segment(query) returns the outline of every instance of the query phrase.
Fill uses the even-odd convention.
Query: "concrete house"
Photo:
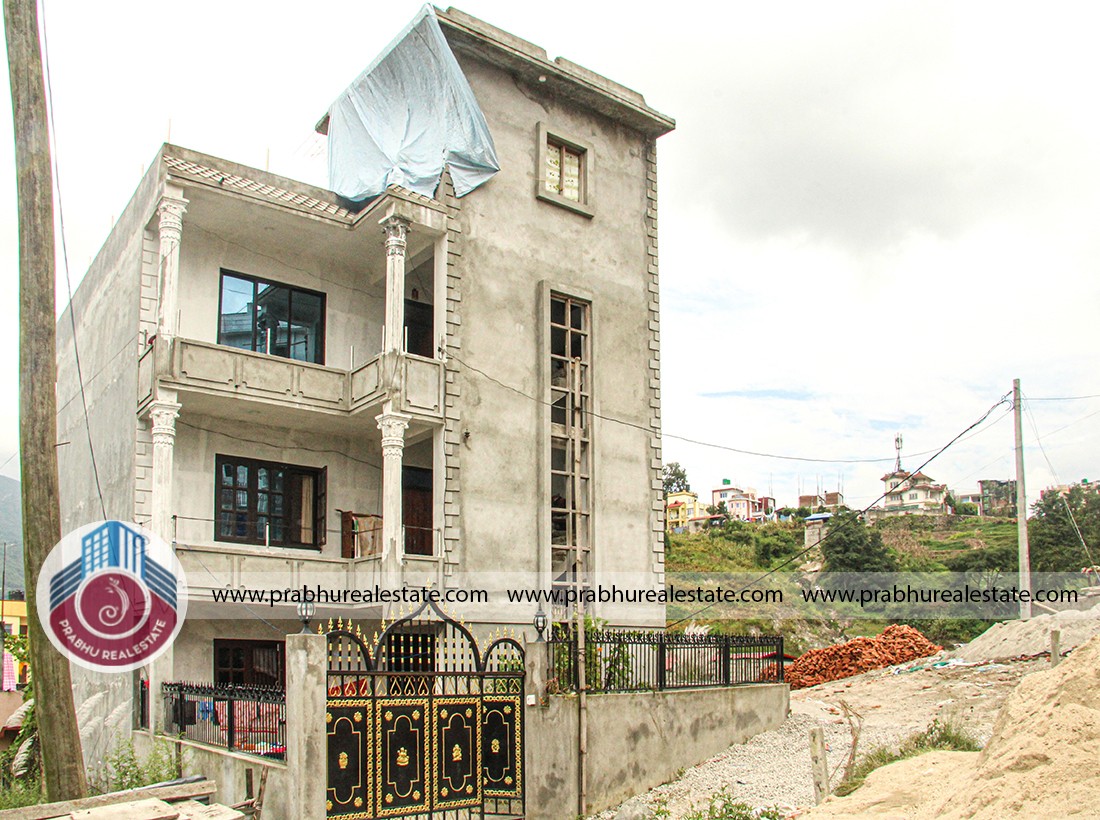
[[[490,133],[500,170],[471,190],[459,190],[454,162],[426,195],[398,183],[360,200],[171,144],[162,146],[72,300],[100,485],[107,517],[139,521],[173,545],[190,584],[190,615],[171,652],[142,673],[152,694],[167,680],[266,684],[283,679],[283,637],[300,629],[293,607],[215,603],[214,589],[424,587],[445,591],[476,586],[482,573],[505,573],[512,588],[548,589],[583,557],[587,577],[622,572],[655,589],[664,579],[657,234],[657,139],[675,126],[639,94],[452,8],[434,15]],[[65,531],[103,517],[88,449],[77,444],[59,449]],[[59,441],[85,440],[69,315],[58,322]],[[496,600],[476,611],[474,627],[529,626],[535,607]],[[663,626],[663,606],[606,606],[595,613],[616,625]],[[86,739],[85,756],[100,756],[131,718],[111,717]],[[75,671],[85,697],[130,698],[129,687]],[[388,615],[377,604],[339,610],[365,624]],[[125,712],[98,703],[94,715]]]

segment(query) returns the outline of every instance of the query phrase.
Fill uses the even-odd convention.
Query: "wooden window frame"
[[[214,684],[262,685],[285,685],[286,663],[285,643],[281,641],[269,641],[245,639],[213,639],[212,666]],[[219,651],[223,649],[227,650],[242,649],[252,653],[257,649],[274,650],[278,658],[279,678],[274,684],[260,683],[254,680],[248,680],[238,681],[226,680],[224,673],[220,679],[219,674],[226,672],[233,673],[234,669],[219,664]],[[246,678],[256,676],[255,658],[253,654],[248,654],[248,660],[242,668]]]
[[[317,468],[269,461],[242,456],[217,454],[215,458],[214,489],[214,541],[252,545],[265,545],[298,549],[319,549],[326,543],[327,527],[327,467]],[[289,473],[312,477],[314,482],[312,527],[313,538],[311,543],[302,543],[290,540],[288,534],[282,538],[270,539],[258,527],[257,518],[262,517],[274,517],[270,509],[266,514],[258,511],[259,494],[264,491],[257,487],[257,473],[260,468],[285,470]],[[247,505],[244,511],[247,518],[248,533],[242,536],[226,535],[221,532],[221,496],[223,489],[236,495],[240,490],[246,493]],[[235,473],[238,466],[248,466],[247,486],[223,487],[221,478],[223,465],[233,465]],[[284,498],[284,512],[282,516],[288,531],[292,520],[289,503],[290,489],[280,491],[266,490],[271,494],[281,494]],[[234,503],[234,512],[238,509]]]
[[[545,123],[539,122],[537,128],[537,137],[536,198],[561,207],[585,217],[592,218],[595,214],[595,202],[593,181],[594,173],[594,150],[589,143],[547,127]],[[580,200],[574,201],[562,195],[560,191],[550,191],[546,189],[548,160],[551,152],[555,148],[560,151],[568,151],[578,155],[580,167],[579,194]]]

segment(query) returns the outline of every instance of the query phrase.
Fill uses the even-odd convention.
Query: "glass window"
[[[319,364],[324,363],[324,325],[325,303],[324,295],[238,274],[223,272],[222,277],[218,344]]]
[[[259,461],[242,457],[218,455],[216,472],[221,476],[221,484],[216,490],[215,540],[297,547],[322,545],[325,541],[325,495],[326,471]]]

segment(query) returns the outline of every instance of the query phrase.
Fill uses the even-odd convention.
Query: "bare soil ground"
[[[824,724],[834,786],[851,749],[851,733],[842,713],[842,702],[864,719],[859,741],[860,753],[881,745],[895,744],[913,732],[925,729],[935,718],[948,718],[968,729],[982,744],[989,738],[1000,705],[1026,673],[1050,667],[1047,659],[963,666],[932,666],[942,655],[792,692],[790,717],[782,727],[760,735],[690,769],[679,778],[596,816],[605,819],[630,820],[649,817],[657,806],[665,805],[671,817],[682,817],[695,808],[707,806],[711,797],[724,788],[753,807],[780,806],[794,814],[813,804],[808,734],[811,727]]]

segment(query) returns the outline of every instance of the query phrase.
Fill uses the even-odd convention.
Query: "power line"
[[[73,299],[73,293],[67,251],[67,246],[59,166],[59,156],[56,120],[54,112],[47,31],[47,15],[45,11],[45,0],[43,0],[43,12],[41,22],[45,76],[49,117],[50,135],[52,139],[52,156],[63,260],[77,379],[79,385],[91,464],[103,520],[108,519],[98,469],[90,425],[87,398],[82,373]]]
[[[1031,411],[1027,397],[1023,396],[1025,402],[1024,408],[1027,412],[1035,437],[1036,442],[1057,485],[1062,483],[1045,449],[1042,444],[1034,415]],[[1071,508],[1065,495],[1059,493],[1073,528],[1084,550],[1090,565],[1095,564],[1092,554],[1085,540]]]
[[[1029,402],[1042,401],[1072,401],[1093,399],[1100,398],[1100,394],[1095,394],[1091,395],[1056,397],[1035,397],[1027,399]]]
[[[673,439],[697,445],[746,455],[783,460],[820,463],[879,463],[892,462],[895,458],[852,458],[834,459],[792,456],[755,451],[694,439],[661,431],[660,436],[665,439]],[[465,361],[448,350],[446,356],[458,362],[464,367],[480,375],[491,382],[524,398],[542,405],[552,407],[553,403],[526,393],[518,388],[505,383]],[[650,427],[610,416],[604,415],[589,409],[584,411],[586,415],[606,421],[618,424],[652,434],[657,432]]]

